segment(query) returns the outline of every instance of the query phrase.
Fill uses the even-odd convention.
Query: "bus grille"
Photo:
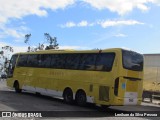
[[[100,86],[99,89],[99,100],[104,101],[109,101],[109,87],[107,86]]]

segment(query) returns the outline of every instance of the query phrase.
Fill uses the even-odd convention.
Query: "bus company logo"
[[[12,117],[11,114],[11,112],[2,112],[2,117]]]

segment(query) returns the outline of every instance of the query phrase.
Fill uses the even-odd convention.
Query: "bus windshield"
[[[122,50],[122,52],[123,58],[122,56],[123,62],[123,66],[126,70],[127,69],[135,71],[142,71],[143,69],[143,55],[140,54],[132,51]]]

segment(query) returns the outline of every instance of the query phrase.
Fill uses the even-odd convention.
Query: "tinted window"
[[[15,66],[18,55],[13,55],[10,61],[7,73],[8,75],[8,77],[12,77]]]
[[[28,55],[20,55],[18,61],[17,66],[25,66],[23,67],[27,66],[27,63]]]
[[[52,54],[54,55],[51,55],[51,63],[50,64],[52,68],[56,68],[57,66],[57,64],[56,64],[58,61],[58,55],[54,54],[56,55]]]
[[[68,69],[78,69],[79,62],[80,58],[80,54],[66,54],[66,59],[65,68]]]
[[[66,56],[65,54],[54,54],[56,55],[52,55],[51,66],[52,68],[56,68],[61,69],[59,68],[64,69],[65,68]]]
[[[11,59],[10,63],[14,69],[18,55],[13,55]]]
[[[40,57],[40,55],[35,55],[37,54],[33,55],[29,55],[28,60],[28,66],[31,67],[39,67],[41,62]]]
[[[18,63],[18,66],[38,67],[47,68],[67,69],[87,70],[92,70],[105,71],[109,71],[113,68],[112,67],[114,60],[115,54],[113,53],[102,53],[98,54],[94,53],[87,53],[89,54],[83,53],[77,53],[73,54],[46,54],[36,55],[38,54],[32,55],[20,55]]]
[[[115,53],[100,53],[98,56],[96,63],[96,70],[103,71],[111,71],[112,69],[113,64],[115,56]]]
[[[41,56],[41,60],[40,58],[39,63],[40,67],[45,68],[49,68],[50,67],[51,59],[51,55],[49,54],[44,54],[39,56]]]
[[[95,70],[95,63],[97,54],[81,54],[80,59],[79,68],[77,69],[84,70]]]
[[[132,51],[122,50],[123,58],[122,57],[123,61],[123,67],[130,70],[138,71],[142,71],[143,69],[143,56],[140,54]]]

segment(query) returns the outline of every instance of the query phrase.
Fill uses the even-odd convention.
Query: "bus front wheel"
[[[19,88],[19,83],[16,81],[14,84],[15,92],[17,93],[21,93],[22,90]]]
[[[77,92],[76,97],[76,101],[79,106],[85,106],[86,104],[86,93],[82,90],[81,90]]]
[[[63,95],[64,100],[67,104],[71,104],[73,100],[73,93],[71,89],[65,89]]]

